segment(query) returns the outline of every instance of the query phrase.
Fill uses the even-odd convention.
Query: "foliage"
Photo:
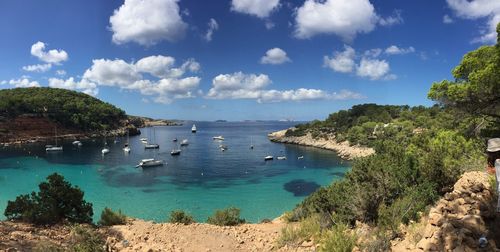
[[[215,225],[224,226],[233,226],[245,223],[245,220],[240,218],[240,209],[234,207],[230,207],[222,210],[216,210],[216,211],[213,216],[209,217],[208,216],[207,223]]]
[[[112,209],[105,207],[101,214],[100,220],[99,220],[98,224],[102,226],[122,225],[126,224],[127,218],[127,216],[123,214],[120,209],[118,212],[116,212],[112,211]]]
[[[72,223],[91,223],[93,212],[91,203],[87,203],[83,198],[84,194],[78,187],[74,187],[64,179],[64,177],[56,173],[47,177],[47,182],[42,182],[39,186],[39,192],[28,194],[18,196],[15,201],[8,201],[4,214],[9,220],[19,220],[31,223],[40,224],[55,224],[66,220]]]
[[[49,241],[42,241],[44,240],[40,241],[33,247],[33,252],[62,252],[65,250],[62,248],[58,245]]]
[[[72,245],[70,251],[79,252],[104,252],[105,250],[104,248],[105,242],[103,239],[93,228],[80,225],[77,225],[72,228],[71,235],[71,241]]]
[[[172,223],[181,223],[187,225],[195,222],[194,218],[190,215],[181,210],[175,210],[170,213],[169,222]]]
[[[349,232],[348,226],[344,224],[340,224],[335,225],[331,230],[328,230],[322,234],[319,250],[321,252],[351,252],[356,244],[357,237]]]
[[[104,130],[116,128],[122,120],[126,119],[126,115],[124,111],[108,103],[103,102],[98,99],[83,93],[64,89],[42,87],[38,88],[24,88],[6,89],[0,90],[0,116],[15,117],[24,114],[32,114],[40,116],[45,116],[53,120],[66,127],[84,130]]]
[[[297,246],[301,244],[301,243],[314,237],[318,237],[321,231],[320,222],[320,214],[316,214],[302,220],[297,224],[288,224],[281,230],[281,234],[277,241],[277,246],[282,247],[286,245],[291,246]]]

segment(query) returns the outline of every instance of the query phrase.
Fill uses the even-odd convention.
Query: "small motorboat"
[[[146,138],[141,138],[140,140],[142,143],[147,144],[148,143],[148,139]]]
[[[304,158],[304,156],[299,156],[297,159],[299,160]]]
[[[146,144],[145,147],[145,149],[159,149],[159,145],[157,144]]]
[[[125,144],[123,150],[125,153],[130,153],[131,149],[128,144]]]
[[[197,129],[195,125],[194,123],[191,129],[191,132],[194,133],[196,133]]]
[[[135,167],[140,167],[145,168],[149,167],[162,166],[164,165],[164,162],[161,160],[157,160],[153,158],[149,159],[142,159],[138,165]]]
[[[214,135],[213,140],[217,140],[222,141],[224,140],[224,137],[222,136],[215,136]]]
[[[228,150],[228,146],[224,145],[219,145],[219,147],[221,150],[222,151]]]
[[[49,146],[51,147],[46,147],[46,151],[48,152],[53,151],[63,151],[63,147],[61,146]]]
[[[265,161],[273,160],[275,158],[273,156],[269,155],[265,157],[264,158]]]
[[[176,142],[179,140],[176,138],[175,138],[171,141]]]
[[[278,156],[277,159],[280,160],[286,160],[286,156]]]
[[[181,141],[180,146],[185,146],[189,145],[189,143],[187,139],[185,139]]]
[[[104,147],[101,151],[103,155],[107,154],[111,151],[110,150],[108,147]]]
[[[173,156],[180,155],[181,151],[181,149],[174,149],[169,153]]]
[[[76,146],[82,146],[82,145],[81,141],[75,140],[77,141],[73,141],[72,144]]]

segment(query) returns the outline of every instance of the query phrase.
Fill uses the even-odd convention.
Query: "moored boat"
[[[147,144],[143,147],[145,147],[145,149],[158,149],[159,147],[159,145],[157,144]]]
[[[173,156],[178,155],[180,155],[181,151],[180,149],[174,149],[169,153]]]
[[[197,129],[195,124],[194,123],[191,129],[191,132],[194,133],[196,133]]]
[[[63,151],[63,147],[62,146],[58,146],[57,141],[57,126],[55,129],[55,146],[49,145],[46,146],[46,150],[47,152],[56,151]]]
[[[162,160],[157,160],[153,158],[149,159],[142,159],[138,165],[135,167],[140,167],[145,168],[149,167],[162,166],[164,165],[164,161]]]
[[[183,139],[185,140],[182,140],[180,144],[181,146],[185,146],[189,145],[189,143],[187,139]]]
[[[265,161],[273,160],[275,158],[273,156],[269,155],[265,157],[264,158]]]
[[[222,136],[215,136],[214,135],[213,140],[218,140],[223,141],[224,139],[224,137]]]
[[[280,160],[286,160],[286,156],[278,156],[277,159]]]

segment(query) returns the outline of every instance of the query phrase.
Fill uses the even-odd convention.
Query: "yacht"
[[[273,160],[275,158],[273,156],[269,155],[265,157],[264,158],[265,161]]]
[[[180,146],[185,146],[189,145],[189,143],[187,139],[185,139],[181,141]]]
[[[145,149],[158,149],[159,147],[159,145],[157,144],[146,144],[145,147]]]
[[[223,141],[224,139],[224,137],[222,136],[215,136],[214,135],[213,140],[218,140]]]
[[[195,125],[194,123],[191,129],[191,132],[194,133],[196,133],[197,129]]]
[[[63,151],[63,147],[62,146],[58,146],[57,143],[57,126],[55,129],[55,146],[49,145],[46,146],[46,150],[47,152],[54,151]]]
[[[178,155],[180,155],[181,151],[181,149],[174,149],[169,153],[173,156]]]
[[[140,167],[145,168],[149,167],[162,166],[164,165],[164,162],[161,160],[157,160],[153,158],[149,159],[142,159],[138,165],[135,167]]]
[[[286,156],[278,156],[277,159],[280,160],[286,160]]]

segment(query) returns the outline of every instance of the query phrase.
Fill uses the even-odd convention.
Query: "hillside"
[[[53,136],[56,126],[60,135],[78,135],[93,134],[101,132],[110,132],[121,128],[128,125],[128,118],[124,111],[108,103],[103,102],[96,98],[83,93],[62,89],[43,87],[41,88],[26,88],[4,89],[0,90],[0,140],[4,142],[34,138]]]

